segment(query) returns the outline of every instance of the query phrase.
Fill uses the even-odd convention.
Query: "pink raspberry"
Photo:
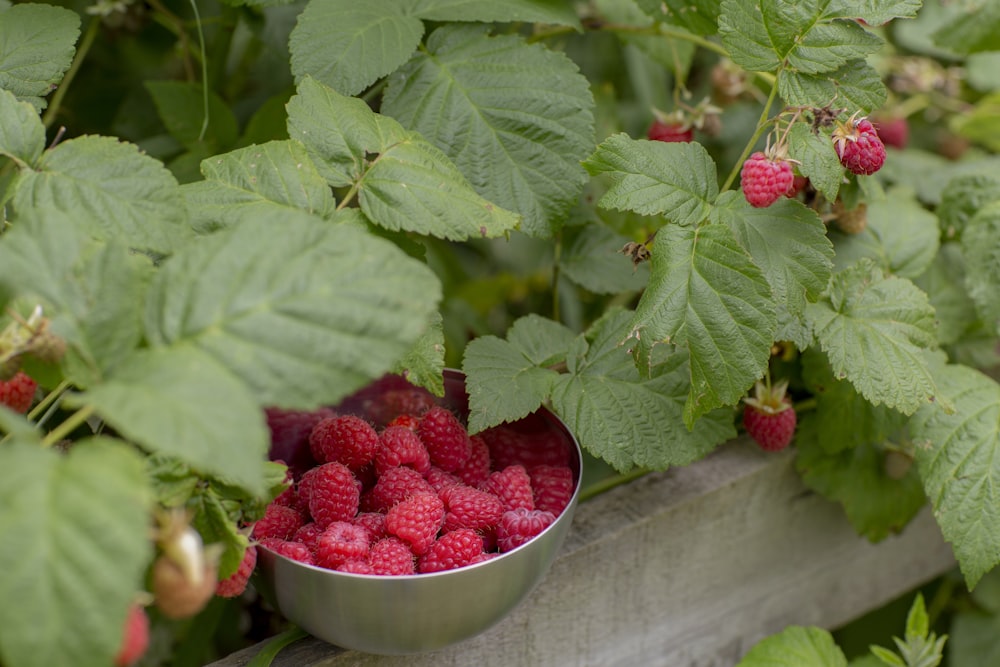
[[[375,466],[376,472],[380,477],[390,468],[404,466],[412,468],[423,475],[430,469],[430,462],[429,455],[423,443],[414,431],[406,427],[395,426],[385,428],[380,435],[380,445],[375,456]]]
[[[908,143],[909,137],[909,125],[906,117],[894,116],[885,117],[873,123],[879,137],[885,146],[891,146],[900,149],[905,149]]]
[[[297,531],[305,522],[305,517],[293,508],[272,503],[267,506],[263,517],[254,524],[253,536],[259,540],[269,537],[274,537],[282,539],[287,539]]]
[[[386,425],[400,415],[410,415],[418,418],[428,410],[436,405],[435,397],[424,389],[413,387],[407,388],[391,389],[383,392],[365,405],[367,415],[377,424]]]
[[[337,521],[330,524],[318,538],[315,556],[316,565],[329,569],[335,569],[346,561],[366,559],[370,545],[370,534],[365,528],[343,521]]]
[[[694,128],[689,124],[681,122],[669,122],[656,118],[647,130],[647,138],[651,140],[666,142],[689,142],[693,141],[694,135]]]
[[[444,521],[445,515],[444,504],[437,495],[421,493],[413,496],[397,504],[388,511],[386,519],[387,532],[409,543],[414,554],[419,555],[424,554],[433,542]]]
[[[505,512],[502,516],[497,528],[497,534],[498,546],[501,552],[508,552],[524,544],[539,534],[555,521],[555,517],[551,512],[539,510],[530,510],[522,508]]]
[[[530,510],[535,508],[530,477],[523,465],[510,465],[502,470],[492,473],[482,489],[495,495],[501,500],[504,511],[521,508]]]
[[[237,597],[243,593],[246,588],[249,579],[256,565],[257,557],[257,548],[253,545],[249,545],[245,550],[243,558],[240,563],[236,572],[225,579],[220,580],[216,586],[216,594],[222,597],[229,598]]]
[[[357,513],[359,508],[360,494],[359,484],[350,470],[343,463],[331,462],[319,466],[307,472],[300,482],[300,493],[303,493],[313,519],[320,527],[325,528],[333,522],[351,520]]]
[[[471,445],[469,436],[464,426],[451,411],[444,407],[436,406],[426,412],[421,418],[417,431],[429,454],[431,463],[448,472],[453,472],[464,466],[471,453]]]
[[[574,476],[571,468],[560,466],[536,466],[529,471],[536,509],[551,512],[557,516],[565,509],[572,497],[574,489]]]
[[[336,567],[336,571],[355,574],[370,575],[375,573],[371,565],[365,560],[349,560]]]
[[[361,512],[350,522],[367,529],[372,539],[373,540],[381,539],[387,536],[385,525],[385,514],[378,512]]]
[[[115,667],[129,667],[138,661],[146,651],[149,645],[150,636],[148,615],[141,604],[132,604],[128,610],[123,631],[123,639],[114,660]]]
[[[312,550],[306,545],[297,541],[292,541],[278,540],[274,538],[269,539],[261,542],[261,545],[282,556],[306,564],[311,565],[315,564]]]
[[[886,157],[885,147],[877,132],[871,122],[864,118],[858,120],[853,119],[845,123],[840,123],[833,133],[834,146],[842,165],[854,174],[863,175],[869,175],[878,171],[884,164]]]
[[[369,553],[369,562],[374,574],[395,576],[415,574],[415,559],[409,544],[395,537],[388,537],[373,543]]]
[[[470,455],[468,459],[455,473],[465,484],[474,487],[479,487],[485,482],[491,471],[491,462],[489,449],[484,439],[478,435],[470,437]]]
[[[354,415],[342,415],[321,420],[314,427],[309,436],[309,446],[314,457],[319,463],[340,462],[352,470],[358,470],[373,460],[379,445],[379,437],[374,427],[368,422]]]
[[[314,522],[308,522],[296,531],[292,537],[292,541],[301,543],[308,548],[311,552],[315,551],[317,541],[324,529]]]
[[[463,528],[479,530],[487,529],[496,525],[504,511],[504,506],[498,497],[490,493],[462,485],[454,485],[443,489],[439,495],[444,504],[446,512],[443,529],[448,532]]]
[[[374,487],[362,497],[362,509],[367,512],[386,512],[394,505],[417,493],[435,493],[433,486],[418,472],[409,467],[394,467],[386,470],[378,479]]]
[[[468,565],[483,552],[483,544],[482,539],[473,529],[462,528],[444,534],[432,544],[427,552],[419,558],[418,571],[422,573],[427,573],[445,571]]]
[[[508,426],[497,426],[479,433],[488,445],[494,471],[501,470],[511,465],[519,464],[529,468],[539,465],[570,465],[570,445],[563,435],[553,430],[533,431],[524,431]]]
[[[756,151],[744,163],[741,170],[741,179],[742,187],[746,200],[754,207],[760,208],[769,206],[785,194],[794,186],[794,176],[791,164],[787,160],[776,157],[770,157],[762,152]]]
[[[324,408],[314,411],[291,410],[269,407],[264,410],[271,437],[270,460],[284,460],[297,480],[306,470],[316,466],[316,461],[312,456],[308,442],[309,435],[314,426],[323,419],[334,415],[332,410]]]
[[[37,382],[23,371],[19,371],[7,381],[0,380],[0,404],[4,405],[14,411],[22,414],[27,413],[32,404],[37,386]]]

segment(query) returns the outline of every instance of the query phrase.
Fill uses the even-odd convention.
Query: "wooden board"
[[[743,439],[727,445],[694,465],[644,477],[580,505],[567,541],[545,580],[509,617],[483,635],[444,650],[416,656],[383,657],[346,651],[309,637],[284,649],[272,663],[274,667],[415,667],[608,666],[731,667],[758,640],[789,625],[815,625],[833,629],[877,607],[954,567],[954,557],[927,508],[900,534],[874,545],[856,535],[838,506],[805,489],[794,469],[792,451],[768,456]],[[216,667],[243,667],[261,649],[259,644],[212,664]]]

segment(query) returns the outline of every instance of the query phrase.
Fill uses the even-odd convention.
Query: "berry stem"
[[[48,433],[42,441],[42,447],[49,447],[60,442],[81,425],[93,414],[94,410],[93,406],[88,405],[81,408],[74,413]]]
[[[723,192],[729,189],[732,185],[740,171],[744,163],[752,151],[757,142],[771,122],[769,118],[771,108],[777,96],[777,85],[772,85],[770,93],[765,103],[760,116],[756,130],[734,165],[726,180],[721,188]]]
[[[27,419],[33,422],[37,421],[38,417],[51,405],[60,398],[63,393],[69,388],[70,384],[68,380],[63,380],[59,385],[45,396],[27,415]]]

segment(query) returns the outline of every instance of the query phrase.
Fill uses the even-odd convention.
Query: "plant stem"
[[[771,108],[777,96],[777,84],[771,86],[771,91],[762,111],[756,130],[733,167],[725,182],[721,188],[723,192],[729,189],[732,185],[740,171],[744,162],[752,151],[758,140],[768,126],[770,113]]]
[[[955,582],[953,578],[949,576],[944,576],[933,598],[927,607],[928,621],[928,627],[933,628],[939,617],[943,612],[951,600],[955,587]]]
[[[45,396],[27,415],[27,419],[34,422],[47,408],[57,400],[70,385],[69,381],[64,380],[54,389]]]
[[[191,59],[191,55],[194,50],[191,46],[188,35],[185,29],[183,20],[164,6],[160,0],[148,0],[149,5],[154,9],[154,20],[177,36],[181,46],[182,60],[187,80],[192,82],[196,79]]]
[[[640,478],[648,474],[653,471],[640,468],[627,473],[617,475],[613,477],[603,479],[580,490],[579,502],[588,500],[600,494],[608,491],[616,487]]]
[[[42,442],[43,447],[49,447],[61,441],[73,431],[82,424],[93,414],[94,410],[93,406],[88,405],[81,408],[71,415],[46,435]]]
[[[209,124],[209,82],[206,46],[202,24],[196,0],[189,0],[195,18],[201,56],[201,77],[203,104],[203,120],[199,135],[197,140],[200,142],[204,140]],[[225,26],[219,28],[225,32]]]
[[[93,17],[88,24],[86,31],[75,54],[74,59],[55,92],[42,119],[43,124],[47,128],[51,126],[59,112],[64,97],[88,53],[96,37],[100,27],[100,21],[99,17]]]
[[[562,231],[560,230],[556,236],[554,246],[553,269],[552,273],[553,313],[553,319],[557,322],[561,322],[560,313],[560,298],[559,293],[560,271],[560,262],[562,247]]]

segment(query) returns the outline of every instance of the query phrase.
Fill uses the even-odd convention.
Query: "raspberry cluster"
[[[292,470],[292,485],[275,500],[255,526],[253,536],[262,547],[299,562],[348,573],[400,576],[444,571],[488,560],[524,544],[550,526],[569,503],[575,488],[575,476],[570,466],[572,450],[566,437],[550,425],[531,418],[470,435],[463,421],[449,409],[438,404],[429,393],[394,392],[383,401],[367,401],[358,414],[297,415],[300,424],[312,424],[308,434],[299,436],[315,463],[303,471]]]

